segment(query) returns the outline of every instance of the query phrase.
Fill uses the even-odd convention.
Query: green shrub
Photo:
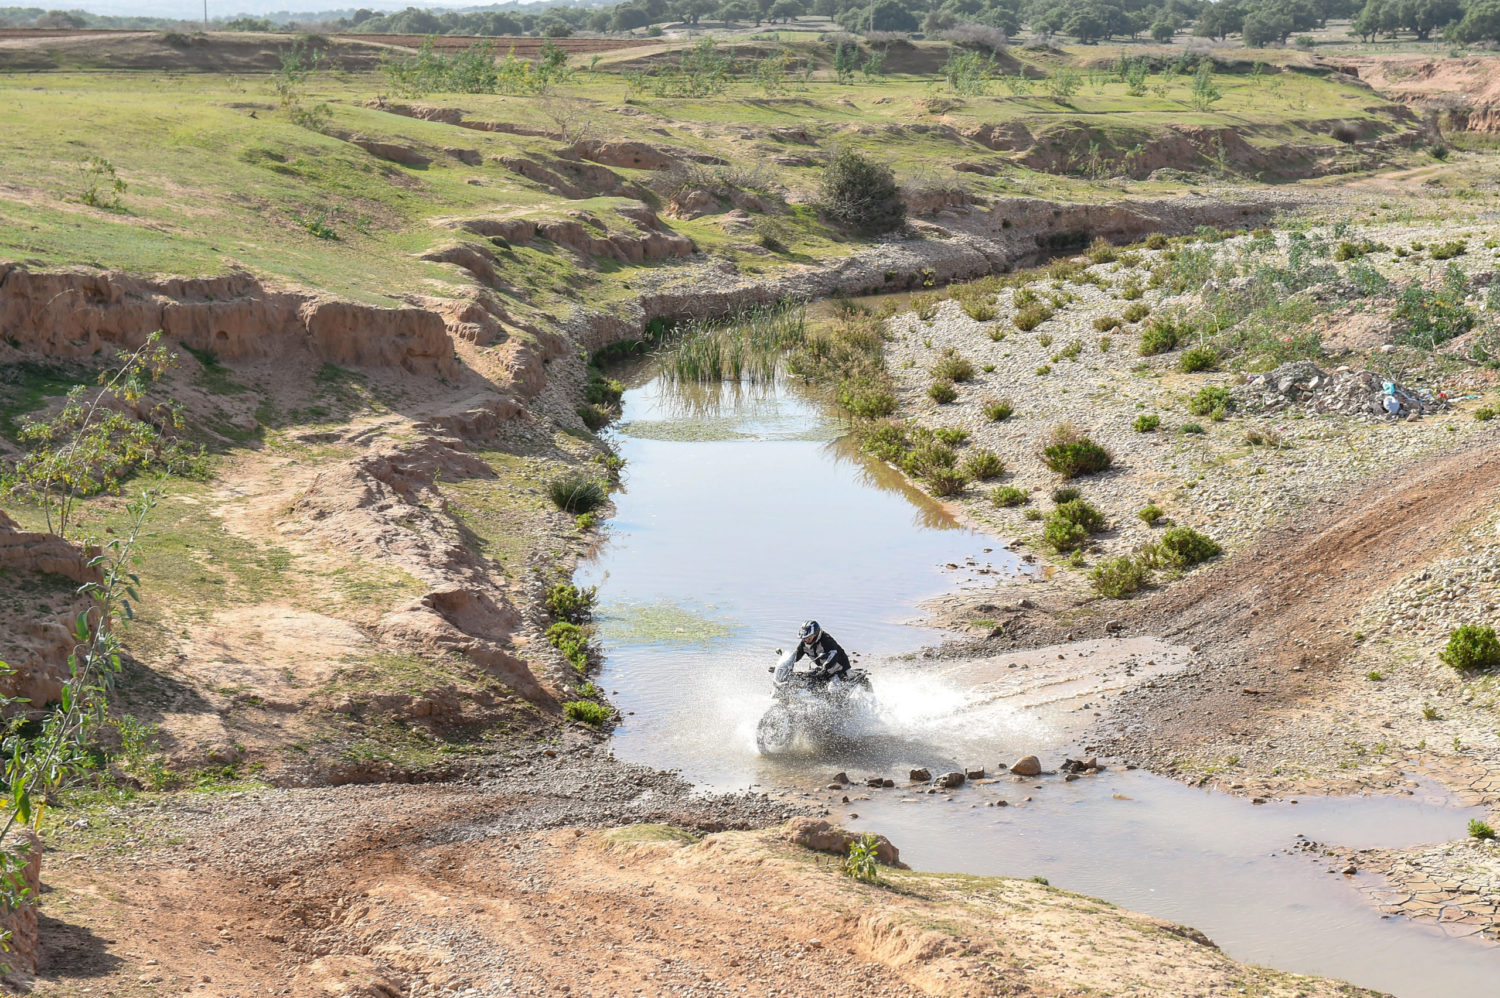
[[[945,404],[953,402],[958,396],[957,390],[951,381],[940,380],[932,382],[927,393],[931,399],[939,404]]]
[[[960,302],[961,306],[969,317],[979,322],[989,321],[995,319],[998,313],[997,308],[993,302],[988,300],[980,300],[969,298]]]
[[[1170,527],[1162,534],[1159,543],[1159,558],[1162,563],[1175,568],[1188,568],[1222,554],[1222,547],[1205,535],[1187,527]]]
[[[581,589],[570,583],[559,583],[549,590],[546,597],[546,604],[551,615],[556,619],[578,624],[591,619],[597,596],[597,587]]]
[[[1004,475],[1005,465],[1001,458],[991,450],[983,449],[975,449],[966,457],[961,466],[963,473],[972,480],[985,481]]]
[[[1133,558],[1126,556],[1117,556],[1104,559],[1092,571],[1089,576],[1093,588],[1099,595],[1112,599],[1123,599],[1135,593],[1148,583],[1150,578],[1150,569]]]
[[[1030,508],[1025,511],[1025,519],[1033,521],[1040,520],[1044,517],[1041,511],[1035,508]]]
[[[1019,289],[1014,292],[1012,299],[1012,304],[1015,309],[1019,310],[1039,302],[1039,298],[1037,294],[1031,287],[1027,286]]]
[[[1094,320],[1093,327],[1096,331],[1103,333],[1119,328],[1122,323],[1118,317],[1110,316],[1104,316]]]
[[[1441,661],[1458,671],[1488,670],[1500,667],[1500,643],[1494,627],[1482,625],[1462,625],[1451,632],[1446,646],[1440,654]]]
[[[1493,419],[1497,415],[1497,410],[1492,407],[1482,407],[1475,410],[1474,415],[1475,420],[1483,422]]]
[[[902,228],[906,221],[905,205],[890,168],[874,161],[849,148],[842,148],[835,153],[825,169],[819,192],[818,206],[832,221],[865,235],[876,235]]]
[[[1122,300],[1134,302],[1143,297],[1144,291],[1137,276],[1132,274],[1120,287],[1118,294]]]
[[[548,494],[558,509],[575,515],[590,512],[602,506],[607,500],[607,491],[602,483],[582,473],[571,473],[552,480],[548,486]]]
[[[595,404],[588,404],[577,407],[576,412],[586,427],[592,431],[597,431],[607,425],[613,417],[613,411],[603,406]]]
[[[937,292],[926,292],[912,296],[909,305],[921,321],[930,323],[936,316],[938,307],[943,299]]]
[[[598,727],[605,723],[610,717],[609,707],[591,700],[564,701],[563,706],[564,714],[567,719],[580,721],[592,727]]]
[[[1152,233],[1145,239],[1144,244],[1147,249],[1156,250],[1166,249],[1169,244],[1168,238],[1163,233]]]
[[[1206,432],[1204,428],[1199,424],[1195,423],[1185,423],[1178,428],[1178,432],[1182,434],[1193,435],[1200,435]]]
[[[1066,358],[1075,362],[1083,351],[1084,346],[1081,340],[1075,339],[1060,351],[1058,356]]]
[[[1090,535],[1104,529],[1105,519],[1102,513],[1094,507],[1078,498],[1058,504],[1047,516],[1043,536],[1045,542],[1060,552],[1077,550],[1086,544]]]
[[[911,449],[901,460],[901,468],[913,477],[930,477],[934,472],[952,469],[956,466],[957,459],[955,453],[950,447],[935,441],[924,441]]]
[[[886,420],[877,423],[866,429],[857,430],[863,448],[866,452],[879,459],[893,463],[899,463],[906,452],[909,440],[906,427],[900,422]]]
[[[1069,502],[1080,499],[1082,494],[1080,489],[1070,486],[1065,486],[1054,489],[1049,496],[1054,504],[1060,504]]]
[[[1454,240],[1432,245],[1430,249],[1431,258],[1438,261],[1451,259],[1466,253],[1467,246],[1465,241]]]
[[[1209,347],[1200,346],[1189,349],[1180,356],[1178,366],[1183,373],[1191,373],[1216,370],[1219,365],[1220,359],[1217,351]]]
[[[933,365],[932,374],[938,381],[971,381],[974,376],[974,365],[965,357],[960,357],[958,351],[951,347],[942,352],[942,357]]]
[[[1480,840],[1492,840],[1496,838],[1496,832],[1491,826],[1482,820],[1478,819],[1470,819],[1468,823],[1468,835],[1473,838]]]
[[[1135,303],[1126,307],[1121,315],[1126,323],[1136,323],[1148,316],[1151,311],[1149,307],[1143,303]]]
[[[1064,425],[1054,429],[1050,438],[1051,442],[1042,448],[1041,458],[1050,470],[1069,478],[1106,471],[1112,465],[1112,457],[1108,451],[1071,426]]]
[[[620,404],[624,391],[624,386],[620,381],[606,377],[599,370],[590,368],[590,381],[585,389],[585,401],[591,404],[609,407]]]
[[[1442,281],[1436,287],[1428,288],[1415,279],[1404,289],[1392,314],[1393,319],[1406,326],[1400,341],[1408,345],[1430,349],[1468,331],[1477,321],[1477,314],[1467,303],[1467,275],[1455,264],[1450,264]]]
[[[1052,311],[1044,305],[1034,304],[1025,307],[1018,311],[1013,318],[1013,323],[1020,331],[1029,331],[1034,329],[1053,315]]]
[[[1148,504],[1139,511],[1137,515],[1139,519],[1149,525],[1155,524],[1159,520],[1165,515],[1163,510],[1154,504]]]
[[[1030,496],[1024,491],[1013,486],[1001,486],[992,490],[989,494],[990,502],[999,507],[1013,507],[1029,504]]]
[[[841,384],[836,394],[836,400],[839,406],[851,415],[860,418],[873,419],[888,416],[895,412],[897,405],[896,397],[889,384],[882,378],[860,376],[847,379]]]
[[[1004,421],[1012,415],[1014,411],[1013,405],[1007,400],[994,400],[984,403],[983,410],[985,417],[992,422]]]
[[[846,875],[861,882],[874,883],[878,878],[877,854],[878,850],[878,841],[874,835],[867,833],[849,843],[848,851],[841,868]]]
[[[969,439],[969,432],[965,429],[954,427],[940,427],[931,431],[932,436],[942,443],[950,447],[955,447],[961,445]]]
[[[1140,356],[1151,356],[1173,350],[1186,334],[1190,334],[1191,330],[1186,329],[1178,323],[1170,319],[1158,318],[1143,331],[1139,352]]]
[[[1141,433],[1155,432],[1160,427],[1161,419],[1159,415],[1155,414],[1142,414],[1135,419],[1133,426],[1136,432]]]
[[[1206,386],[1198,391],[1188,402],[1188,409],[1193,415],[1208,416],[1217,419],[1222,419],[1225,413],[1232,410],[1234,405],[1228,389],[1216,386]]]
[[[938,497],[946,497],[957,495],[967,486],[969,479],[963,472],[954,469],[940,468],[935,468],[924,477],[929,492]]]
[[[1087,255],[1092,264],[1101,264],[1113,262],[1118,258],[1118,252],[1110,241],[1101,236],[1096,238],[1089,248]]]
[[[550,626],[546,633],[547,640],[563,654],[564,658],[581,674],[587,671],[589,663],[589,647],[587,634],[581,626],[565,621],[560,621]]]

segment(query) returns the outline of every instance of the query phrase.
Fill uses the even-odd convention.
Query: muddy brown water
[[[1182,667],[1188,652],[1149,640],[1087,642],[974,662],[938,660],[920,653],[943,635],[915,622],[920,602],[962,586],[1026,586],[1023,566],[994,539],[965,527],[886,466],[863,457],[842,438],[844,427],[815,399],[788,385],[680,391],[645,370],[630,384],[616,437],[627,467],[606,542],[578,574],[580,584],[597,585],[605,660],[599,681],[625,716],[612,741],[617,757],[682,773],[707,789],[757,787],[808,802],[827,801],[837,821],[888,835],[917,870],[1030,877],[1194,926],[1239,960],[1345,979],[1405,997],[1496,994],[1500,948],[1410,920],[1382,917],[1361,893],[1375,878],[1342,875],[1343,856],[1315,858],[1296,850],[1299,835],[1343,850],[1438,843],[1461,837],[1471,815],[1437,786],[1423,784],[1410,796],[1300,799],[1261,805],[1144,773],[1114,768],[1070,783],[1055,775],[1024,781],[1008,776],[941,795],[904,787],[851,793],[847,806],[821,786],[836,772],[904,778],[908,768],[997,770],[1020,755],[1034,753],[1052,770],[1075,746],[1100,699],[1120,685]],[[755,750],[754,725],[770,702],[768,667],[807,617],[816,617],[873,674],[875,701],[784,757],[764,758]]]

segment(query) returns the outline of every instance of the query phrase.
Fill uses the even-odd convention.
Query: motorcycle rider
[[[813,663],[820,671],[813,673],[825,683],[836,677],[842,677],[849,671],[851,664],[848,656],[844,650],[830,635],[823,631],[816,620],[807,620],[799,631],[799,642],[793,659],[794,663],[805,655],[811,658]]]

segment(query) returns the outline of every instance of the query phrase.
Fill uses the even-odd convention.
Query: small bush
[[[1185,373],[1192,373],[1217,370],[1220,359],[1217,351],[1209,347],[1200,346],[1189,349],[1180,356],[1178,364],[1179,370]]]
[[[1087,258],[1094,264],[1101,264],[1113,262],[1118,258],[1118,253],[1113,244],[1103,237],[1097,237],[1088,249]]]
[[[962,492],[969,482],[968,477],[962,472],[955,469],[934,469],[924,478],[929,492],[937,497],[949,497]]]
[[[877,863],[878,841],[873,834],[866,834],[850,842],[842,867],[844,874],[861,882],[874,883],[879,878]]]
[[[584,622],[592,616],[597,596],[597,587],[581,589],[571,583],[560,583],[549,590],[546,597],[546,604],[550,613],[554,618],[577,624]]]
[[[1159,558],[1164,564],[1177,568],[1188,568],[1222,554],[1222,547],[1205,535],[1187,527],[1171,527],[1162,534],[1159,543]]]
[[[1118,317],[1110,316],[1104,316],[1094,320],[1093,327],[1097,331],[1103,333],[1119,328],[1122,323]]]
[[[1093,588],[1099,595],[1112,599],[1123,599],[1140,590],[1150,580],[1150,569],[1131,557],[1118,556],[1104,559],[1090,572],[1090,580]]]
[[[1500,667],[1500,643],[1494,627],[1482,625],[1462,625],[1451,632],[1446,646],[1439,656],[1442,662],[1459,671],[1488,670]]]
[[[1090,535],[1104,529],[1105,521],[1103,514],[1093,506],[1077,498],[1057,505],[1047,516],[1043,534],[1044,541],[1059,552],[1075,551],[1083,547],[1088,541]]]
[[[1244,438],[1245,443],[1251,447],[1266,446],[1278,448],[1284,448],[1286,444],[1282,436],[1274,430],[1261,428],[1252,428],[1246,431]]]
[[[996,318],[998,310],[993,301],[969,298],[960,302],[961,307],[970,318],[979,322],[986,322]]]
[[[1028,508],[1025,513],[1025,517],[1027,520],[1034,521],[1041,520],[1043,516],[1040,510],[1033,508]]]
[[[1473,838],[1480,840],[1492,840],[1496,838],[1496,832],[1491,826],[1482,820],[1478,819],[1470,819],[1468,823],[1468,835]]]
[[[552,480],[548,486],[549,497],[560,510],[574,515],[590,512],[605,504],[607,497],[606,489],[600,482],[581,473],[571,473]]]
[[[1228,389],[1216,386],[1206,386],[1198,391],[1188,402],[1188,409],[1193,415],[1206,416],[1221,420],[1226,412],[1233,410],[1234,404]]]
[[[1135,303],[1126,307],[1121,315],[1126,323],[1136,323],[1148,316],[1151,311],[1149,307],[1143,303]]]
[[[1161,421],[1160,416],[1156,414],[1142,414],[1135,419],[1133,426],[1134,430],[1139,433],[1155,432],[1160,427]]]
[[[1431,258],[1438,261],[1451,259],[1466,253],[1467,247],[1466,242],[1454,240],[1432,245],[1430,249]]]
[[[1001,458],[992,451],[985,449],[975,449],[966,457],[961,466],[963,473],[973,480],[980,481],[985,481],[999,477],[1005,472],[1005,465]]]
[[[950,347],[945,350],[941,358],[933,367],[930,372],[938,381],[961,382],[971,380],[975,375],[975,369],[971,362],[957,353],[956,349]]]
[[[1110,452],[1072,427],[1061,426],[1053,430],[1050,443],[1042,449],[1042,459],[1049,469],[1068,478],[1097,473],[1107,470],[1113,464]]]
[[[985,417],[992,422],[1004,421],[1012,415],[1014,411],[1013,405],[1007,400],[994,400],[984,403],[983,410]]]
[[[939,404],[945,404],[953,402],[958,396],[957,391],[951,381],[940,380],[932,382],[927,393],[931,399]]]
[[[1147,249],[1156,250],[1161,250],[1167,248],[1169,241],[1167,237],[1161,233],[1152,233],[1145,239],[1144,244]]]
[[[1029,331],[1034,329],[1052,316],[1052,311],[1044,305],[1034,304],[1025,307],[1016,313],[1012,320],[1014,325],[1021,331]]]
[[[955,452],[947,445],[934,441],[925,441],[914,447],[901,458],[901,468],[913,477],[929,477],[935,472],[953,469],[958,461]]]
[[[1476,421],[1485,422],[1495,418],[1497,411],[1494,407],[1482,407],[1474,411],[1474,418]]]
[[[1154,504],[1148,504],[1139,511],[1137,515],[1140,520],[1149,525],[1153,525],[1165,515],[1163,510]]]
[[[1123,282],[1118,292],[1119,297],[1124,301],[1136,302],[1143,297],[1144,291],[1137,276],[1131,275],[1127,280]]]
[[[591,700],[577,700],[562,703],[564,714],[567,719],[580,721],[592,727],[598,727],[605,723],[610,717],[609,707]]]
[[[1037,340],[1038,344],[1044,347],[1049,347],[1053,341],[1053,337],[1049,334],[1043,333],[1038,335]]]
[[[940,427],[931,431],[933,437],[942,443],[950,447],[960,446],[967,441],[970,433],[964,429],[956,427]]]
[[[1186,423],[1179,426],[1178,433],[1189,435],[1203,435],[1206,431],[1200,424],[1194,423]]]
[[[864,235],[876,235],[902,228],[906,221],[905,205],[890,168],[874,161],[851,149],[844,148],[835,153],[825,170],[819,192],[819,208],[834,221]]]
[[[1151,356],[1173,350],[1190,330],[1186,330],[1180,325],[1172,320],[1159,318],[1151,323],[1143,332],[1139,352],[1140,356]]]
[[[852,416],[869,419],[883,418],[895,412],[897,405],[895,394],[883,379],[869,377],[853,377],[845,380],[840,386],[836,395],[837,404]]]
[[[1021,489],[1011,486],[1001,486],[992,490],[989,494],[990,501],[998,507],[1014,507],[1028,504],[1030,500],[1029,495]]]
[[[581,674],[587,671],[589,664],[589,647],[587,634],[581,626],[565,621],[559,621],[547,629],[546,636],[549,642],[562,653],[565,659]]]
[[[1054,504],[1060,504],[1069,502],[1080,499],[1082,494],[1080,489],[1070,486],[1056,488],[1051,492],[1050,497]]]

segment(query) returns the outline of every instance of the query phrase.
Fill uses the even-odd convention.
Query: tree
[[[1246,16],[1244,9],[1234,0],[1219,0],[1219,2],[1209,3],[1198,17],[1194,26],[1194,34],[1200,37],[1205,37],[1221,40],[1231,34],[1242,30]]]
[[[919,26],[915,17],[900,0],[882,0],[869,8],[867,31],[913,32],[917,31]]]
[[[877,235],[904,227],[906,215],[905,207],[891,169],[845,147],[837,151],[826,168],[820,188],[819,205],[825,214],[834,221],[864,235]]]
[[[716,12],[717,18],[726,24],[750,19],[750,13],[747,7],[739,0],[731,0],[720,5]]]
[[[1500,42],[1500,0],[1471,0],[1470,6],[1456,30],[1458,40],[1465,44],[1488,40]]]
[[[1246,47],[1258,48],[1277,42],[1284,42],[1294,29],[1290,18],[1282,14],[1271,11],[1256,11],[1245,18],[1242,30],[1243,41]]]
[[[805,5],[799,0],[775,0],[768,12],[768,17],[773,20],[781,20],[787,23],[804,15],[806,11]]]
[[[1154,41],[1163,44],[1170,43],[1176,33],[1177,28],[1174,22],[1166,20],[1156,20],[1150,27],[1150,34]]]

